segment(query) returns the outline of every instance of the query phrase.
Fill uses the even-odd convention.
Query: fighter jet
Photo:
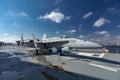
[[[104,47],[96,43],[90,41],[78,39],[76,38],[71,38],[63,36],[59,37],[54,37],[48,38],[47,39],[46,34],[44,34],[41,41],[40,40],[38,41],[36,37],[35,37],[33,33],[32,34],[32,38],[34,42],[34,44],[37,50],[38,48],[42,51],[48,51],[50,54],[52,52],[52,48],[56,48],[57,49],[57,53],[61,53],[62,52],[62,48],[67,47],[80,48],[84,49],[82,48],[99,48]]]
[[[31,39],[27,39],[25,40],[23,36],[23,32],[21,35],[21,40],[16,41],[18,46],[25,46],[30,47],[34,47],[34,41]]]

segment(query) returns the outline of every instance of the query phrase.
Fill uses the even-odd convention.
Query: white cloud
[[[19,23],[15,22],[14,21],[11,25],[14,27],[17,27],[19,29],[23,26]]]
[[[1,41],[10,43],[14,43],[18,40],[20,39],[16,37],[3,37]]]
[[[95,34],[104,35],[108,34],[110,32],[106,31],[96,31]]]
[[[90,41],[91,41],[102,44],[107,44],[105,43],[110,44],[112,45],[113,44],[118,44],[116,43],[120,42],[120,36],[115,36],[107,37],[105,36],[103,37],[91,38]]]
[[[120,9],[117,7],[110,7],[112,8],[108,8],[106,9],[107,13],[109,13],[115,15],[116,14],[120,14]]]
[[[117,25],[117,28],[120,28],[120,25]]]
[[[20,12],[19,14],[18,12],[18,15],[23,16],[30,16],[28,14],[24,12]]]
[[[110,37],[110,35],[108,31],[97,31],[93,34],[104,35],[104,37]]]
[[[59,8],[55,8],[57,9],[54,9],[54,11],[59,11]]]
[[[19,41],[19,38],[17,36],[9,34],[10,33],[3,33],[2,37],[1,35],[1,40],[0,41],[7,42],[15,43],[18,39]]]
[[[19,26],[19,24],[15,22],[14,21],[13,26]]]
[[[77,24],[78,30],[79,32],[83,32],[84,31],[83,28],[84,25],[83,24],[79,24],[78,26]]]
[[[4,33],[3,36],[8,36],[8,33]]]
[[[120,39],[120,36],[117,36],[118,39]]]
[[[106,34],[105,37],[110,37],[110,34]]]
[[[44,20],[48,19],[54,22],[59,23],[60,23],[64,20],[70,19],[70,15],[69,17],[65,17],[63,13],[54,11],[52,11],[52,12],[48,14],[48,13],[43,16],[40,16],[36,18],[39,19],[46,19]]]
[[[103,18],[101,18],[97,20],[93,25],[93,26],[98,27],[100,27],[104,25],[105,24],[110,23],[110,20]]]
[[[89,13],[84,14],[83,19],[85,19],[89,17],[94,13],[90,12],[87,12]]]
[[[59,32],[57,31],[54,33],[59,34]]]
[[[11,10],[9,10],[8,13],[10,15],[15,15],[16,13]]]
[[[17,13],[11,10],[9,10],[8,13],[8,15],[15,16],[26,17],[31,18],[29,14],[28,14],[23,11]]]
[[[58,4],[62,2],[62,0],[56,0],[56,4]]]
[[[78,24],[80,25],[76,25],[79,27],[83,27],[83,24]]]
[[[80,35],[79,38],[83,38],[83,35]]]
[[[107,11],[113,12],[115,9],[116,8],[107,8]]]
[[[75,33],[77,31],[74,29],[70,30],[67,32],[71,33]]]
[[[65,20],[66,18],[66,20],[70,20],[71,17],[70,16],[66,16]]]

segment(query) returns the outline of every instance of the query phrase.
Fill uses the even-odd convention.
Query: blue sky
[[[30,38],[30,33],[32,32],[37,36],[35,37],[41,38],[44,33],[46,33],[48,37],[58,36],[63,35],[68,35],[72,37],[89,40],[92,41],[99,43],[115,43],[120,41],[120,0],[0,0],[0,35],[1,39],[0,41],[12,42],[16,40],[21,39],[20,38],[21,33],[24,33],[25,39]]]

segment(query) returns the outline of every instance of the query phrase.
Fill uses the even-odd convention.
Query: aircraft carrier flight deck
[[[76,55],[70,54],[65,54],[62,56],[61,56],[54,54],[48,55],[50,54],[34,56],[32,53],[33,52],[28,52],[27,50],[16,47],[0,47],[0,80],[119,80],[120,78],[120,54],[114,54],[108,53],[102,58],[93,57]]]

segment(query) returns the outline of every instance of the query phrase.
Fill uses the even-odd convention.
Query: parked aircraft
[[[30,47],[34,47],[34,41],[31,39],[27,39],[25,40],[23,36],[23,32],[21,35],[21,40],[17,41],[16,41],[18,46],[25,46]],[[38,39],[37,38],[37,40],[38,40]]]
[[[62,42],[68,42],[59,46],[64,47],[70,47],[83,48],[98,48],[102,47],[102,46],[96,43],[89,41],[75,38],[70,38],[65,36],[57,37],[47,38],[46,35],[45,33],[42,38],[42,41],[40,42],[45,43],[59,42],[61,43]],[[58,44],[57,44],[53,46],[58,46]]]
[[[31,34],[32,38],[31,40],[24,40],[23,37],[23,33],[21,36],[21,40],[20,41],[16,41],[17,43],[18,44],[22,46],[25,46],[34,47],[38,53],[38,49],[41,53],[46,52],[52,53],[50,52],[52,52],[52,48],[56,48],[57,49],[57,53],[62,53],[62,48],[66,48],[64,47],[71,48],[81,48],[79,49],[87,48],[85,49],[92,48],[99,48],[104,47],[96,43],[90,41],[78,39],[76,38],[71,38],[64,36],[59,37],[55,37],[47,38],[45,33],[44,36],[43,34],[42,40],[37,39],[34,35],[33,33]]]
[[[35,34],[32,34],[32,38],[34,42],[35,47],[41,50],[42,51],[48,51],[50,54],[52,51],[51,47],[52,48],[56,48],[57,49],[57,53],[62,53],[62,48],[67,47],[80,48],[84,49],[82,48],[88,48],[86,49],[91,48],[93,49],[94,48],[99,48],[104,47],[96,43],[90,41],[78,39],[76,38],[71,38],[63,36],[59,37],[55,37],[49,38],[46,37],[46,34],[44,34],[41,41],[38,40],[34,35]]]

